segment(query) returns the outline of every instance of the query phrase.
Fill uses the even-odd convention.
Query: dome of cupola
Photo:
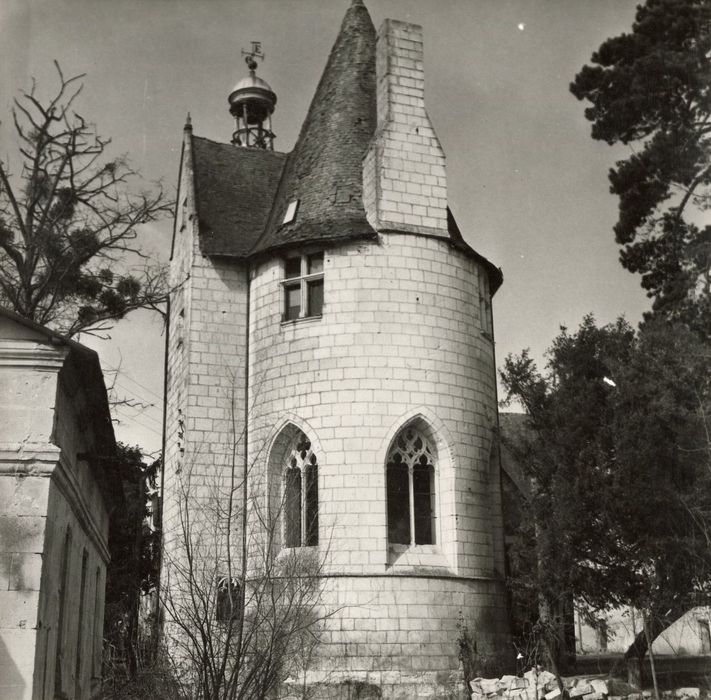
[[[249,124],[256,124],[264,120],[273,113],[277,100],[277,96],[267,82],[256,75],[253,69],[249,75],[238,81],[229,95],[230,112],[234,117],[241,113],[246,106]]]
[[[235,119],[236,128],[232,138],[232,143],[239,146],[272,150],[275,136],[271,126],[271,117],[277,101],[277,97],[275,93],[266,81],[256,75],[257,62],[254,58],[254,54],[249,54],[246,58],[249,75],[243,78],[235,85],[228,98],[230,112]]]

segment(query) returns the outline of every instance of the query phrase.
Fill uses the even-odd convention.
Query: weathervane
[[[257,59],[264,60],[266,55],[263,52],[262,46],[260,41],[251,41],[251,51],[241,50],[241,54],[245,57],[245,61],[250,71],[255,71],[258,65]]]
[[[251,50],[240,50],[251,74],[238,82],[229,96],[230,112],[235,119],[236,128],[232,137],[232,143],[238,146],[273,150],[273,141],[275,136],[272,130],[271,118],[277,99],[276,95],[268,84],[254,73],[258,66],[258,60],[264,60],[265,55],[260,41],[251,41]]]

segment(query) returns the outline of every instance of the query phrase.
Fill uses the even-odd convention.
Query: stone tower
[[[167,352],[167,402],[164,489],[165,551],[176,550],[185,509],[180,494],[190,494],[194,519],[206,515],[216,483],[225,487],[237,464],[246,479],[231,480],[237,494],[246,480],[250,539],[269,517],[275,520],[270,544],[279,557],[306,551],[319,558],[320,604],[327,614],[307,679],[344,698],[343,683],[376,685],[383,697],[412,697],[429,687],[432,696],[460,679],[458,638],[465,625],[483,656],[501,659],[508,653],[498,453],[495,436],[497,410],[491,298],[502,282],[501,272],[466,243],[448,207],[445,156],[425,110],[421,27],[387,19],[377,34],[364,3],[354,0],[348,10],[292,153],[213,142],[185,130],[171,268],[173,284]]]

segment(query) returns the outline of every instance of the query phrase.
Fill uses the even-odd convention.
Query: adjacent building
[[[101,369],[96,352],[0,307],[0,696],[5,700],[88,700],[100,688],[104,594],[108,549],[109,510],[121,500],[105,470],[116,450]]]

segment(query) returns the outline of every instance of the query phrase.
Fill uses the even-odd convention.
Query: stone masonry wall
[[[82,415],[83,394],[74,383],[60,372],[66,356],[66,348],[49,345],[44,336],[5,319],[0,319],[0,420],[4,426],[0,443],[0,696],[5,700],[42,700],[55,697],[55,664],[59,658],[63,692],[77,700],[87,700],[97,689],[101,674],[101,647],[108,532],[108,514],[91,465],[76,458],[79,453],[92,452],[93,441]],[[58,650],[59,597],[65,534],[68,528],[72,531],[66,564],[67,584],[64,593],[63,641]],[[85,573],[82,600],[82,567]]]
[[[378,33],[376,55],[377,97],[377,127],[375,136],[364,160],[363,171],[364,203],[370,224],[377,230],[413,231],[447,235],[447,197],[444,153],[427,114],[424,99],[423,41],[421,26],[386,18]]]
[[[326,561],[325,595],[330,604],[344,607],[327,624],[328,647],[322,653],[362,673],[384,670],[406,672],[436,664],[457,670],[457,621],[461,614],[485,651],[501,646],[506,637],[501,551],[494,540],[502,538],[498,472],[488,463],[496,418],[495,377],[492,340],[482,330],[479,312],[477,275],[486,273],[473,261],[437,238],[392,233],[375,243],[353,244],[325,252],[324,305],[322,318],[281,323],[283,262],[277,259],[263,263],[254,273],[251,308],[250,403],[255,408],[250,423],[250,455],[263,455],[259,472],[269,482],[269,450],[281,428],[291,422],[305,432],[313,444],[319,462],[320,550]],[[438,544],[413,547],[402,555],[394,555],[387,545],[386,515],[385,456],[397,431],[414,418],[430,428],[437,450]],[[271,479],[280,479],[279,464]]]
[[[247,280],[246,266],[206,258],[200,252],[192,186],[192,172],[190,160],[186,155],[179,197],[179,209],[171,270],[172,287],[168,349],[168,381],[166,415],[166,462],[164,478],[163,525],[167,561],[184,551],[184,537],[181,533],[179,508],[188,501],[192,508],[193,536],[198,539],[201,529],[214,525],[216,507],[227,500],[232,466],[241,473],[244,450],[244,387]],[[222,544],[215,539],[209,546],[211,557],[224,558],[217,553]],[[218,571],[220,564],[216,559],[215,566]]]

